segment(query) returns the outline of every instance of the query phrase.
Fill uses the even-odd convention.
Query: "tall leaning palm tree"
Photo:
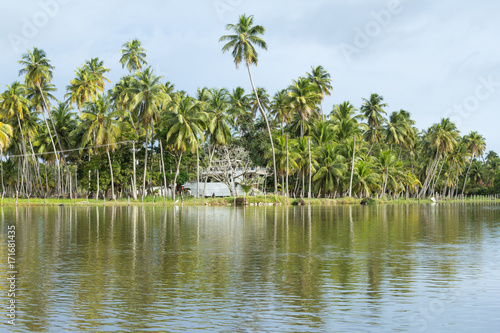
[[[39,107],[42,111],[43,118],[49,134],[56,158],[59,159],[55,143],[53,139],[51,130],[45,116],[45,112],[47,112],[52,125],[59,148],[62,152],[62,147],[58,135],[55,131],[55,125],[50,112],[50,106],[47,101],[46,97],[48,91],[52,90],[51,80],[52,78],[52,71],[54,68],[51,64],[44,51],[35,47],[33,50],[23,54],[21,59],[18,63],[24,67],[19,71],[19,75],[25,75],[25,83],[27,87],[32,89],[40,98],[33,98],[41,103]],[[66,168],[67,175],[70,175],[69,168],[63,153],[59,153]],[[72,192],[70,192],[70,196],[72,197]]]
[[[141,41],[136,39],[127,42],[122,45],[120,63],[122,64],[122,68],[126,66],[130,73],[141,70],[143,66],[147,64],[146,57],[146,51],[141,45]]]
[[[253,25],[253,16],[247,16],[244,14],[239,17],[238,23],[234,24],[227,24],[226,29],[234,33],[230,35],[223,35],[218,42],[228,41],[223,47],[221,51],[226,52],[231,51],[236,68],[244,61],[247,68],[251,85],[261,114],[265,121],[271,145],[273,158],[274,188],[276,194],[277,188],[277,180],[276,159],[273,139],[267,116],[258,96],[251,73],[250,66],[258,64],[258,54],[254,45],[267,50],[267,44],[260,36],[264,34],[265,30],[263,26],[257,25]]]

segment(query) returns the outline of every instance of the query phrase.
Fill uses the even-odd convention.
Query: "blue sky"
[[[500,152],[500,136],[498,110],[500,103],[500,47],[497,39],[500,34],[500,2],[492,0],[467,1],[463,0],[392,0],[388,1],[356,0],[279,1],[241,0],[178,1],[158,0],[134,1],[127,0],[89,1],[63,0],[4,1],[0,6],[2,15],[0,22],[0,90],[17,79],[19,55],[34,46],[44,49],[55,67],[53,82],[59,90],[56,96],[62,98],[76,68],[92,57],[99,57],[111,71],[107,77],[114,83],[126,72],[119,63],[121,45],[132,38],[140,39],[147,51],[149,63],[155,71],[180,89],[194,95],[198,87],[250,88],[246,71],[242,69],[236,70],[229,54],[222,54],[218,38],[225,33],[225,24],[235,22],[240,14],[254,15],[256,24],[265,26],[268,51],[261,51],[259,64],[253,71],[256,84],[267,89],[270,94],[287,87],[293,80],[309,71],[312,66],[322,65],[331,73],[334,87],[332,96],[325,100],[324,110],[328,113],[334,104],[347,100],[357,107],[372,93],[381,94],[389,105],[387,113],[401,109],[409,110],[421,130],[445,117],[451,117],[463,135],[475,129],[487,138],[488,149]]]

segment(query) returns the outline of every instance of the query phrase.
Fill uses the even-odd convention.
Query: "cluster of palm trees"
[[[111,198],[152,194],[155,187],[171,188],[174,198],[178,185],[190,180],[200,181],[200,168],[211,164],[215,153],[221,146],[238,145],[250,151],[255,164],[266,165],[273,171],[267,184],[268,191],[296,197],[315,196],[342,197],[400,196],[425,197],[431,195],[451,196],[478,191],[489,191],[494,187],[500,160],[494,152],[489,152],[486,161],[482,158],[486,148],[484,138],[476,132],[461,137],[456,126],[447,118],[423,131],[417,130],[409,112],[402,110],[386,115],[387,106],[382,96],[375,94],[364,100],[358,111],[349,101],[335,105],[329,113],[323,110],[323,100],[333,92],[330,74],[321,66],[311,67],[311,71],[293,81],[288,87],[270,96],[264,88],[255,87],[250,68],[258,63],[257,47],[268,49],[262,37],[266,29],[253,23],[253,16],[242,15],[237,23],[226,26],[230,34],[222,36],[223,52],[231,52],[236,67],[245,63],[253,91],[248,95],[241,86],[234,89],[199,88],[195,97],[176,90],[173,84],[156,75],[147,62],[146,51],[138,40],[129,41],[122,46],[120,64],[129,71],[113,86],[106,90],[108,68],[97,58],[90,59],[75,71],[75,76],[66,88],[65,101],[58,101],[53,95],[56,89],[51,82],[54,69],[43,50],[35,48],[22,55],[19,74],[23,82],[15,81],[0,95],[0,147],[2,195],[39,196],[106,196]]]

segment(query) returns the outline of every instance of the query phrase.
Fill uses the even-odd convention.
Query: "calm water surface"
[[[1,296],[3,315],[0,331],[27,332],[93,331],[144,332],[384,332],[392,331],[437,332],[500,332],[500,205],[460,205],[445,205],[350,207],[172,207],[98,207],[2,208],[0,253],[2,253]],[[6,326],[7,288],[6,277],[7,227],[14,223],[17,231],[17,326]]]

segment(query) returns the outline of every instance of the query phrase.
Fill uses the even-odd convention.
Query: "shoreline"
[[[21,198],[17,199],[17,204],[15,198],[3,198],[0,207],[41,207],[45,206],[49,207],[64,206],[79,207],[102,206],[191,206],[235,206],[235,199],[231,197],[221,198],[207,198],[203,199],[187,198],[183,200],[179,199],[174,203],[171,198],[155,197],[145,197],[144,201],[140,200],[117,199],[116,202],[112,200],[78,199],[60,199],[50,198],[46,199],[32,198]],[[246,206],[288,206],[297,205],[299,199],[287,198],[281,196],[277,196],[275,201],[275,196],[259,196],[255,197],[251,196],[246,198],[247,202]],[[335,199],[321,198],[304,199],[305,206],[331,206],[354,205],[361,205],[361,199],[357,198],[339,198]],[[484,197],[474,197],[439,200],[437,203],[500,203],[500,199],[493,196],[486,196]],[[434,202],[429,199],[412,199],[374,199],[377,205],[397,205],[420,204],[431,204]],[[237,200],[243,200],[245,197],[238,197]],[[236,206],[245,206],[240,204]]]

